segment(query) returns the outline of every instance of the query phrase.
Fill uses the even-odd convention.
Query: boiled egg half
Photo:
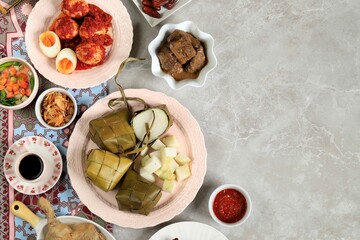
[[[42,33],[41,33],[39,37],[39,44],[40,48],[44,55],[45,55],[50,58],[52,58],[56,57],[59,52],[60,52],[61,48],[60,40],[58,36],[55,32],[51,31],[47,31]]]
[[[77,58],[75,53],[72,49],[68,48],[63,48],[58,54],[56,58],[56,69],[61,73],[68,74],[72,73],[75,69],[77,64]]]

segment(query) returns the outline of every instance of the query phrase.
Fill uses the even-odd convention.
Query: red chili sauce
[[[238,191],[234,189],[224,189],[217,194],[214,201],[213,206],[213,210],[217,218],[223,222],[228,223],[234,223],[238,221],[243,218],[246,212],[247,208],[247,202],[244,196]]]
[[[101,9],[95,5],[91,4],[89,4],[89,16],[95,18],[95,19],[104,23],[107,28],[108,26],[108,28],[112,26],[112,16],[109,14],[105,12]]]
[[[74,2],[70,0],[68,1],[63,1],[63,9],[65,9],[71,14],[70,16],[78,18],[82,16],[86,15],[86,14],[89,10],[86,3],[80,1],[78,2]]]
[[[76,50],[77,44],[78,46],[81,42],[83,40],[79,37],[81,36],[76,36],[75,38],[71,39],[63,40],[65,39],[60,39],[62,49],[65,48],[70,48],[74,51]]]
[[[95,35],[89,38],[88,41],[95,43],[98,45],[103,46],[111,46],[113,42],[113,40],[109,34],[104,34],[102,35]]]
[[[94,67],[94,65],[89,65],[84,63],[80,61],[78,61],[75,69],[78,70],[85,70],[90,69]]]
[[[104,58],[102,61],[95,65],[89,65],[80,61],[78,61],[75,69],[78,70],[87,70],[100,65],[103,64],[104,60]]]

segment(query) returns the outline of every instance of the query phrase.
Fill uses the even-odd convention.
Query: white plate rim
[[[182,221],[184,222],[179,222],[171,224],[162,228],[152,235],[149,240],[171,240],[177,237],[180,240],[204,239],[209,240],[228,240],[226,236],[222,233],[216,229],[206,224],[198,222],[192,221]],[[189,236],[194,236],[191,238],[185,238]],[[201,236],[195,236],[199,234]]]

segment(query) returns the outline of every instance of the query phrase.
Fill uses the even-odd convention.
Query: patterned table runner
[[[0,203],[0,239],[9,239],[9,186],[7,181],[4,175],[3,166],[3,158],[8,148],[8,111],[4,109],[0,108],[0,137],[1,141],[0,146],[0,163],[1,167],[0,174],[0,192],[1,196]]]
[[[25,109],[14,111],[8,111],[0,108],[0,137],[1,141],[0,154],[1,167],[0,180],[1,203],[0,206],[0,239],[36,239],[36,235],[34,229],[27,223],[9,213],[9,204],[14,200],[18,200],[24,202],[33,211],[39,215],[44,216],[36,205],[37,200],[40,196],[44,196],[50,200],[57,215],[76,215],[90,219],[104,226],[110,231],[112,231],[112,225],[105,222],[101,219],[91,213],[80,201],[70,182],[66,167],[66,152],[69,138],[75,125],[76,121],[66,129],[57,131],[47,129],[41,126],[36,118],[34,110],[35,101]],[[43,194],[32,196],[21,194],[9,186],[4,176],[3,167],[3,158],[10,144],[23,137],[32,135],[45,137],[56,145],[62,155],[64,167],[62,175],[58,183],[50,190]],[[26,51],[24,40],[24,34],[27,18],[32,8],[37,1],[31,0],[24,0],[6,15],[0,14],[0,53],[1,57],[10,56],[14,56],[29,60]],[[96,87],[81,90],[73,89],[68,89],[77,100],[79,110],[77,120],[85,110],[100,98],[106,96],[107,92],[106,83]],[[54,86],[52,83],[40,76],[41,83],[39,93],[48,88]],[[0,1],[1,5],[7,7],[11,1]]]

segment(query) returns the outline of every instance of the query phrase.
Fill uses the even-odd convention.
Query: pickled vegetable
[[[31,94],[34,88],[34,78],[33,74],[29,68],[24,64],[20,62],[14,61],[9,61],[11,62],[6,62],[0,65],[0,104],[7,106],[13,106],[18,105],[27,100]]]

